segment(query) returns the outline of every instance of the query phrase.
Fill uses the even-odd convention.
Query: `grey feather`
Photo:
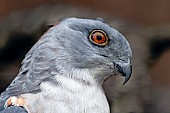
[[[12,107],[9,107],[2,111],[0,111],[0,113],[27,113],[27,112],[24,108],[20,107],[10,106]]]

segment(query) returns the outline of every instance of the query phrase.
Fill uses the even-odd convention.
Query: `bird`
[[[23,112],[34,113],[110,113],[109,105],[104,91],[102,87],[103,82],[112,76],[117,75],[122,75],[125,79],[124,84],[130,79],[132,72],[132,67],[131,63],[132,57],[132,51],[130,45],[126,39],[119,31],[114,28],[109,26],[104,20],[100,18],[94,19],[87,19],[81,18],[69,17],[62,20],[53,26],[47,31],[39,39],[25,56],[21,64],[21,67],[17,76],[5,90],[1,93],[0,98],[0,105],[1,113],[8,109],[16,111],[18,109],[22,110],[23,108],[27,111]]]

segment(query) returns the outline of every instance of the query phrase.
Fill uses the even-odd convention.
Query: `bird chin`
[[[105,78],[104,82],[108,80],[110,78],[114,76],[121,75],[121,73],[117,72],[113,72],[113,73]]]
[[[110,78],[117,75],[118,74],[113,73],[112,75],[106,77],[104,81],[105,82]]]

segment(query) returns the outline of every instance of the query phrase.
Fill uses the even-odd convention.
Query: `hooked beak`
[[[116,71],[117,69],[117,72],[121,74],[121,75],[125,77],[125,81],[124,81],[123,85],[130,79],[132,72],[132,66],[130,65],[120,66],[118,63],[117,65],[114,61],[115,69]]]

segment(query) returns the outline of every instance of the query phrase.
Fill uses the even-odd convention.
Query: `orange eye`
[[[108,38],[106,34],[104,34],[106,33],[101,30],[93,30],[91,33],[89,38],[91,42],[92,42],[97,45],[103,46],[107,44],[108,42]]]

